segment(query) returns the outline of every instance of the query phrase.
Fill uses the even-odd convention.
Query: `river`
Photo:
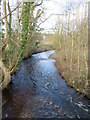
[[[67,85],[65,81],[60,75],[55,65],[55,61],[53,59],[49,58],[50,55],[56,51],[53,50],[51,51],[49,51],[36,54],[32,55],[33,56],[29,58],[21,61],[19,68],[16,73],[12,76],[12,80],[13,84],[10,84],[7,89],[3,91],[2,96],[2,98],[4,103],[2,107],[3,118],[90,118],[90,100],[89,100],[81,95],[79,92],[77,92],[72,88],[68,86]]]

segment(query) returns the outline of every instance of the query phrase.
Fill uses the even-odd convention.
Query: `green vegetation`
[[[37,39],[34,39],[38,30],[37,22],[41,16],[43,12],[43,8],[38,8],[38,6],[42,5],[42,0],[41,3],[38,3],[38,0],[36,3],[32,2],[24,2],[22,1],[19,5],[19,0],[17,0],[17,6],[12,11],[9,2],[8,0],[8,5],[6,0],[3,0],[4,15],[5,15],[1,20],[3,24],[3,18],[5,21],[5,28],[4,39],[2,36],[2,45],[0,51],[2,54],[0,57],[0,67],[4,72],[4,79],[1,80],[2,84],[0,84],[1,85],[0,88],[3,89],[8,85],[11,80],[9,76],[15,72],[18,67],[20,62],[23,58],[31,56],[33,52],[34,52],[37,47],[37,41],[34,41]],[[13,30],[13,20],[12,22],[13,17],[12,12],[13,14],[14,10],[17,10],[17,25]],[[9,14],[7,16],[7,11],[6,7],[7,5]],[[23,13],[19,14],[19,10],[23,11],[21,12]],[[19,8],[21,4],[21,6],[23,7]],[[33,13],[36,12],[36,15]],[[7,19],[9,16],[9,20]],[[37,7],[37,12],[36,10]],[[3,36],[3,33],[2,34]]]

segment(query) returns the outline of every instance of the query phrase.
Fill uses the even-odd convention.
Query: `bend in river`
[[[65,117],[72,118],[90,118],[90,100],[84,97],[80,97],[82,96],[72,88],[68,87],[66,83],[62,78],[58,72],[58,70],[57,70],[53,59],[49,58],[50,55],[56,51],[53,50],[51,51],[49,51],[36,54],[32,55],[32,57],[22,61],[20,64],[20,68],[17,70],[16,74],[12,76],[13,84],[9,85],[9,87],[5,90],[3,92],[3,100],[4,104],[2,108],[3,118],[33,118],[31,117],[38,118],[67,118]]]

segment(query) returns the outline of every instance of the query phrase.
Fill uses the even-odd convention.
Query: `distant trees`
[[[54,35],[55,41],[54,46],[56,43],[56,53],[57,57],[56,61],[57,67],[59,67],[60,70],[62,75],[63,75],[69,85],[70,85],[77,89],[77,90],[82,92],[86,94],[90,97],[88,92],[90,89],[90,85],[88,75],[88,25],[87,8],[87,2],[84,1],[84,4],[81,0],[81,2],[77,3],[72,2],[74,8],[75,5],[75,9],[73,8],[71,9],[69,5],[69,7],[65,12],[67,16],[66,17],[66,21],[63,21],[58,19],[57,23],[60,27],[56,29],[56,33]],[[85,9],[83,11],[81,8],[82,5]],[[61,16],[62,18],[64,17],[62,16]],[[79,18],[82,17],[82,19]],[[68,10],[69,8],[69,12]],[[62,44],[59,44],[60,43]]]

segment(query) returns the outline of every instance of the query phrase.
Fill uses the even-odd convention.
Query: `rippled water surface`
[[[72,88],[68,87],[66,83],[62,78],[58,72],[55,66],[54,60],[48,57],[56,51],[52,50],[52,51],[44,52],[32,55],[32,57],[22,61],[20,64],[20,66],[15,75],[12,76],[13,84],[10,84],[8,88],[7,89],[3,91],[3,100],[4,104],[2,108],[3,108],[3,118],[33,118],[31,117],[38,118],[67,118],[65,117],[71,118],[75,117],[76,118],[90,118],[90,100],[87,99],[77,92]]]

